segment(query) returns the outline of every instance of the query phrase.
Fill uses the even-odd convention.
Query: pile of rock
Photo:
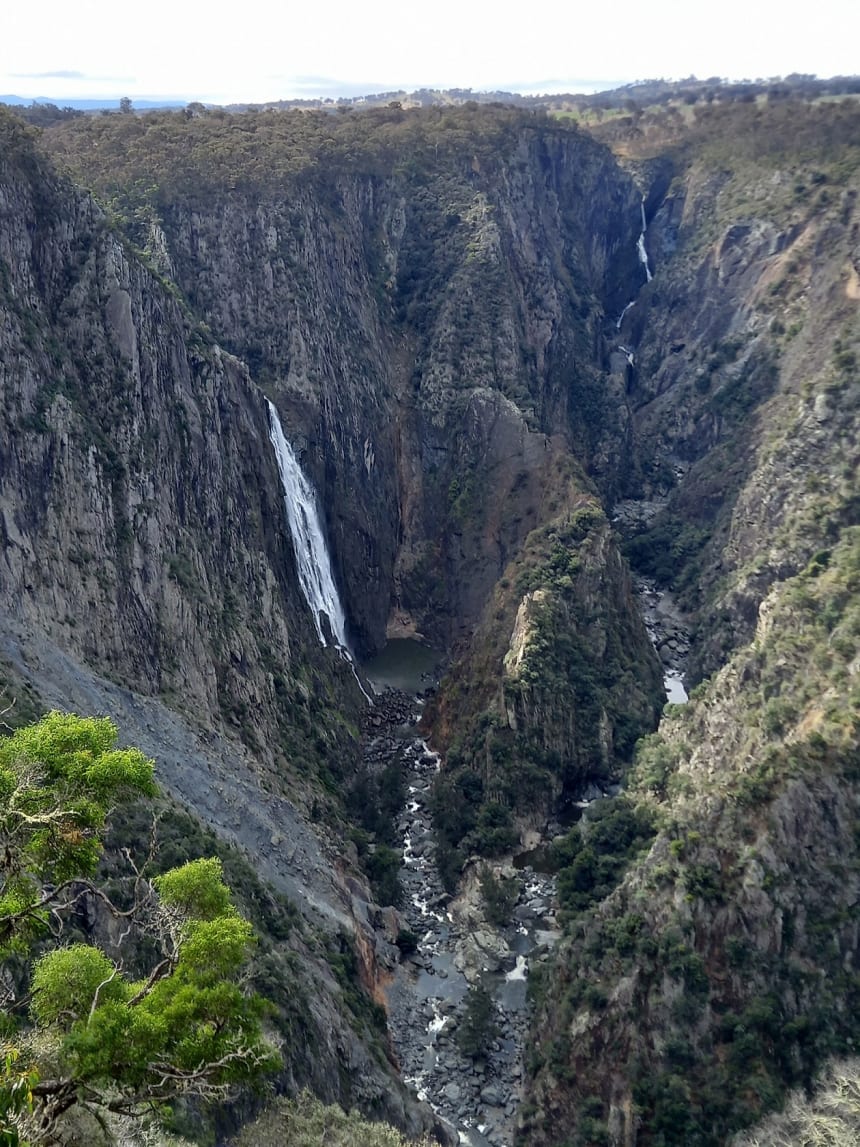
[[[665,591],[659,590],[654,582],[645,578],[636,578],[635,589],[641,605],[646,628],[665,668],[683,674],[689,652],[691,638],[682,616],[675,606],[671,596]]]
[[[414,723],[417,709],[420,708],[420,700],[401,690],[386,688],[383,692],[375,695],[372,706],[365,711],[362,717],[362,731],[366,734],[373,734],[386,727],[397,727]]]
[[[479,1128],[489,1143],[502,1145],[510,1142],[510,1125],[520,1099],[520,1085],[523,1069],[519,1052],[527,1027],[525,1014],[507,1014],[499,1004],[495,1005],[496,1035],[476,1058],[462,1056],[456,1042],[456,1031],[463,1018],[466,1004],[435,999],[428,1002],[423,1011],[427,1024],[427,1044],[421,1051],[424,1068],[414,1074],[420,1074],[422,1088],[439,1114],[456,1125]]]

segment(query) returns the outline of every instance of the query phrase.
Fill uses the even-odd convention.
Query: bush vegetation
[[[491,1043],[498,1035],[493,998],[489,990],[482,983],[472,986],[467,994],[464,1012],[456,1031],[456,1042],[462,1054],[473,1059],[486,1056]]]
[[[186,1094],[223,1099],[235,1083],[254,1081],[278,1067],[278,1055],[261,1034],[262,1000],[245,989],[242,978],[253,940],[252,925],[235,910],[218,858],[194,860],[149,879],[131,862],[130,907],[119,908],[94,881],[107,817],[117,801],[156,794],[152,763],[136,749],[118,747],[116,729],[108,719],[83,718],[52,712],[0,741],[0,951],[31,962],[31,974],[24,993],[11,987],[5,1032],[5,1063],[0,1082],[0,1135],[13,1147],[23,1133],[37,1142],[53,1142],[70,1107],[141,1115]],[[153,956],[138,980],[123,963],[92,941],[69,943],[64,924],[73,921],[81,898],[88,893],[130,932],[148,937]]]
[[[520,882],[516,876],[497,875],[489,865],[483,865],[479,874],[480,889],[483,902],[484,913],[489,923],[498,928],[506,928],[511,922],[511,914],[519,896]]]
[[[601,1047],[632,1041],[622,1069],[630,1083],[644,1142],[665,1147],[716,1147],[784,1101],[791,1088],[808,1087],[823,1061],[855,1053],[860,986],[852,968],[851,893],[860,844],[855,828],[860,757],[860,699],[851,674],[860,638],[860,528],[843,527],[838,544],[813,554],[805,569],[782,584],[757,642],[737,652],[728,667],[696,691],[688,705],[668,712],[658,732],[640,742],[618,815],[607,801],[561,844],[559,885],[565,934],[553,967],[531,977],[530,993],[549,1033],[530,1058],[529,1070],[543,1079],[565,1079],[575,1054],[559,1035],[573,1027],[580,1033],[577,1063],[591,1054],[591,1031]],[[647,1013],[652,1047],[636,1038],[628,1009],[632,984],[637,1015]],[[821,825],[822,839],[799,844],[808,817]],[[578,1102],[589,1097],[584,1080],[568,1080]]]
[[[563,841],[553,846],[554,859],[558,867],[558,897],[563,919],[569,919],[609,895],[621,880],[631,861],[649,846],[655,835],[655,818],[648,808],[638,808],[626,797],[597,801],[588,807],[586,818],[572,828]]]
[[[800,1090],[790,1093],[783,1113],[769,1117],[755,1128],[732,1139],[732,1147],[853,1147],[860,1142],[860,1062],[856,1058],[837,1061],[829,1065],[810,1093]]]
[[[348,1113],[339,1107],[324,1104],[305,1091],[293,1100],[280,1099],[275,1102],[237,1137],[231,1141],[231,1147],[319,1147],[323,1144],[327,1147],[430,1147],[430,1141],[424,1137],[419,1140],[408,1139],[391,1126],[378,1122],[370,1122],[354,1111]]]

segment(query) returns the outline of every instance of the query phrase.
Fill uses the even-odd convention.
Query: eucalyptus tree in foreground
[[[255,1080],[278,1065],[278,1055],[260,1031],[262,1000],[244,991],[242,978],[253,941],[251,925],[237,913],[217,859],[196,859],[150,880],[131,858],[126,901],[120,908],[94,880],[105,822],[111,808],[120,800],[156,794],[152,763],[138,749],[117,747],[117,731],[111,721],[54,713],[0,741],[0,957],[27,967],[24,977],[6,976],[2,986],[4,1059],[0,1071],[0,1146],[52,1142],[69,1109],[84,1107],[105,1127],[106,1112],[132,1116],[156,1113],[179,1095],[197,1095],[209,1100],[225,1098],[236,1084]],[[91,942],[68,942],[72,919],[84,896],[95,897],[122,932],[114,955]],[[146,974],[133,979],[124,966],[144,949],[156,953]]]

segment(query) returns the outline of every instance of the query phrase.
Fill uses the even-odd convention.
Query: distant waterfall
[[[632,300],[627,303],[616,321],[616,330],[620,330],[624,319],[627,313],[635,304],[635,300]]]
[[[284,435],[277,410],[267,399],[270,425],[270,438],[274,447],[283,488],[286,513],[295,553],[300,585],[312,613],[321,644],[327,644],[320,615],[326,614],[334,641],[349,655],[345,631],[345,614],[335,585],[328,551],[313,490],[305,477],[291,448]]]
[[[651,282],[653,277],[650,266],[649,258],[645,243],[647,228],[647,223],[644,198],[640,201],[641,223],[641,229],[636,246],[640,264],[644,267],[647,283]],[[635,304],[635,299],[628,302],[618,317],[615,324],[616,330],[620,331],[626,314]]]
[[[646,281],[651,282],[652,278],[647,251],[645,245],[645,237],[647,230],[647,223],[646,219],[644,198],[641,203],[641,215],[642,229],[637,242],[637,249],[640,261],[644,267],[646,275]]]

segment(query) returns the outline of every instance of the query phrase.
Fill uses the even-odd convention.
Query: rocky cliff
[[[714,670],[728,651],[752,636],[760,603],[772,584],[800,570],[814,552],[835,539],[839,527],[857,517],[854,449],[858,272],[856,109],[850,102],[829,108],[826,104],[722,108],[699,112],[694,126],[660,163],[644,157],[651,149],[640,139],[637,177],[658,193],[648,234],[660,270],[620,329],[637,352],[631,382],[641,487],[647,497],[662,489],[669,501],[636,554],[676,585],[689,608],[702,614],[692,667],[696,680]]]
[[[298,584],[263,397],[240,362],[221,349],[179,303],[176,289],[143,265],[89,196],[55,174],[16,119],[2,117],[0,157],[0,376],[5,430],[0,448],[0,499],[3,545],[0,563],[0,639],[6,700],[15,700],[26,682],[30,704],[112,714],[126,738],[158,759],[158,782],[228,840],[251,852],[256,871],[302,909],[306,932],[294,943],[306,970],[298,986],[289,986],[291,966],[283,952],[269,964],[267,992],[286,992],[303,1014],[304,1038],[316,1047],[318,1064],[307,1077],[326,1098],[359,1103],[415,1130],[431,1123],[431,1116],[404,1097],[378,1040],[352,1012],[331,962],[351,992],[376,972],[369,892],[346,861],[330,826],[312,833],[305,819],[314,800],[332,826],[342,814],[337,788],[351,776],[358,749],[350,721],[361,699],[352,673],[336,653],[321,647]],[[289,1052],[286,1072],[306,1076]]]
[[[851,1051],[856,1038],[858,854],[857,531],[855,527],[821,560],[766,598],[753,642],[734,657],[701,694],[641,745],[628,792],[642,809],[655,811],[660,831],[645,859],[633,865],[622,885],[595,908],[572,916],[565,941],[541,981],[530,1099],[523,1112],[523,1142],[565,1143],[573,1126],[584,1142],[716,1144],[780,1100],[787,1085],[807,1085],[824,1055]]]
[[[781,1100],[787,1087],[808,1083],[824,1058],[856,1048],[858,655],[857,636],[858,314],[855,108],[804,107],[707,111],[671,155],[671,172],[641,137],[616,142],[646,188],[663,185],[647,235],[657,272],[621,325],[634,357],[630,382],[640,469],[635,489],[653,515],[628,547],[632,560],[676,589],[697,618],[692,671],[703,680],[685,709],[672,709],[638,751],[629,791],[641,815],[656,814],[657,839],[613,893],[598,893],[591,909],[573,895],[565,940],[540,986],[531,1097],[523,1112],[523,1143],[718,1144]],[[570,886],[581,893],[592,879],[581,864],[571,869]],[[596,831],[586,821],[578,847],[588,849]]]
[[[7,431],[2,444],[3,563],[0,590],[3,611],[21,625],[40,631],[105,674],[146,695],[158,695],[210,725],[238,728],[256,749],[276,753],[277,737],[269,735],[285,708],[324,704],[324,678],[338,672],[337,658],[317,656],[311,625],[298,585],[262,396],[241,363],[223,351],[182,308],[173,289],[141,264],[91,199],[54,175],[12,123],[4,123],[2,269],[3,313],[3,400]]]
[[[627,440],[623,396],[607,394],[598,344],[602,315],[619,310],[638,275],[634,248],[639,205],[634,185],[587,136],[511,112],[408,117],[395,109],[354,120],[287,115],[242,117],[242,131],[211,117],[145,122],[89,121],[78,135],[57,137],[52,144],[108,191],[116,186],[125,215],[132,215],[143,160],[162,177],[143,207],[153,221],[140,237],[223,343],[240,356],[279,404],[325,503],[335,557],[358,646],[376,649],[389,631],[416,629],[443,642],[472,625],[508,558],[536,523],[536,507],[525,504],[498,526],[499,505],[524,486],[542,441],[529,435],[560,433],[612,483]],[[252,167],[235,141],[248,131],[256,152]],[[166,151],[166,139],[188,152],[180,172]],[[298,147],[305,149],[304,163],[273,179]]]
[[[500,609],[510,625],[519,600],[500,582],[516,577],[516,567],[537,531],[573,512],[595,480],[607,495],[623,487],[631,445],[624,374],[613,370],[603,331],[644,278],[635,247],[640,217],[639,192],[608,151],[571,127],[501,109],[409,115],[392,108],[363,118],[254,114],[235,122],[212,116],[91,120],[53,138],[50,145],[114,197],[130,226],[221,341],[250,365],[254,376],[276,400],[322,495],[336,569],[357,649],[374,650],[389,636],[419,634],[456,654],[464,678],[493,651],[473,703],[447,710],[459,736],[486,710],[486,690],[503,679],[502,649],[496,649]],[[612,639],[625,649],[624,665],[608,658],[600,685],[620,691],[636,677],[629,706],[595,704],[594,716],[603,731],[598,749],[562,720],[544,748],[575,760],[570,777],[607,772],[654,719],[656,664],[616,562],[614,542],[606,535],[592,553],[587,612],[614,616],[618,596],[626,601]],[[519,709],[518,728],[544,722],[544,710],[527,704]],[[143,160],[162,178],[139,201]],[[571,620],[560,616],[544,627],[547,638],[566,632]],[[178,169],[171,146],[187,153]]]
[[[318,492],[354,647],[373,652],[389,636],[420,634],[447,652],[451,666],[427,719],[448,760],[435,794],[435,821],[452,884],[468,851],[504,852],[578,798],[587,780],[616,780],[661,709],[661,682],[613,524],[634,567],[674,591],[693,622],[693,700],[640,746],[627,794],[613,812],[600,805],[557,846],[565,937],[534,983],[535,1008],[523,1144],[719,1144],[856,1041],[858,306],[857,112],[853,105],[795,101],[695,108],[597,125],[617,153],[569,125],[499,107],[325,115],[273,111],[93,117],[59,125],[39,145],[97,192],[104,207],[58,174],[14,121],[4,116],[0,176],[0,382],[9,432],[0,445],[4,546],[1,583],[5,658],[52,703],[111,708],[143,747],[167,760],[173,790],[261,860],[263,872],[331,934],[352,934],[366,983],[377,977],[371,923],[380,917],[334,836],[347,828],[341,797],[356,755],[357,689],[347,664],[320,645],[296,580],[262,396],[272,398]],[[342,1027],[326,1061],[368,1076],[360,1101],[421,1123]],[[311,833],[302,809],[326,822]]]

